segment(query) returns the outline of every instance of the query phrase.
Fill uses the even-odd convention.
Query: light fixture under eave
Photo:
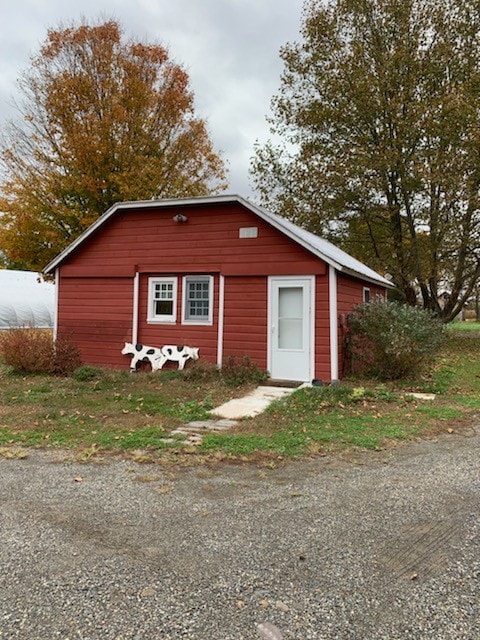
[[[173,221],[177,222],[178,223],[184,223],[188,221],[188,220],[187,216],[184,215],[179,213],[174,216],[173,217]]]

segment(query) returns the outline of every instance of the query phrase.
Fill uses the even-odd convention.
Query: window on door
[[[278,293],[278,349],[292,349],[297,350],[303,348],[303,287],[281,287]]]

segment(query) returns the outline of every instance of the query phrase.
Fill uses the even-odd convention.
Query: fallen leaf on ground
[[[174,486],[173,484],[166,484],[156,488],[156,492],[162,495],[168,493],[173,490]]]

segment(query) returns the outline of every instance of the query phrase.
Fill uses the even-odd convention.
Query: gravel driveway
[[[390,452],[358,455],[352,463],[326,457],[306,462],[291,462],[272,470],[249,465],[169,471],[156,466],[115,460],[100,464],[67,463],[57,454],[34,452],[25,460],[0,460],[1,512],[0,638],[38,640],[150,640],[159,639],[238,640],[259,639],[258,623],[275,624],[285,639],[425,640],[480,640],[480,434],[480,430],[402,446]]]

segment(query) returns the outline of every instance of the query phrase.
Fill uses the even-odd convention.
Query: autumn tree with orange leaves
[[[126,40],[116,20],[92,26],[84,24],[50,31],[38,55],[33,58],[31,68],[18,80],[22,101],[16,105],[21,119],[9,123],[1,146],[2,176],[0,199],[0,245],[7,265],[39,271],[112,204],[119,201],[214,194],[225,188],[225,166],[220,156],[214,150],[204,121],[195,116],[193,95],[186,72],[171,60],[165,47]]]

